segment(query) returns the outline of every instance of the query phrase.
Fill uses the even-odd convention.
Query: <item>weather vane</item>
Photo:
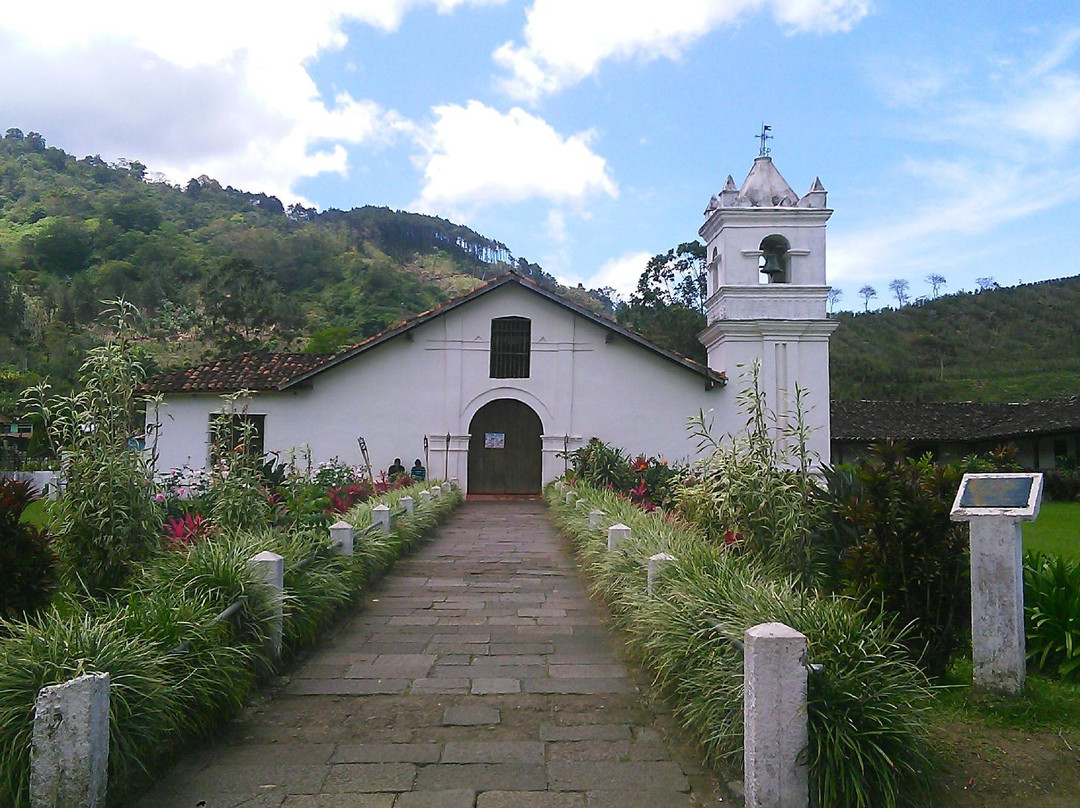
[[[764,157],[769,155],[771,151],[766,142],[774,137],[770,134],[772,127],[762,122],[762,128],[761,132],[757,137],[760,141],[759,156]]]

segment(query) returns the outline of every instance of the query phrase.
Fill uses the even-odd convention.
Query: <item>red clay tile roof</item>
[[[1018,403],[943,402],[929,403],[873,401],[833,401],[831,407],[831,431],[833,440],[867,443],[881,441],[888,438],[918,442],[968,442],[980,440],[1004,439],[1029,434],[1046,434],[1055,432],[1080,430],[1080,395],[1067,398]]]
[[[158,375],[146,381],[142,388],[145,393],[187,393],[228,392],[240,390],[262,391],[278,389],[292,379],[327,361],[332,354],[261,353],[249,352],[226,357],[209,363]]]
[[[147,393],[192,393],[227,392],[245,389],[254,391],[283,389],[302,382],[390,339],[502,285],[514,282],[594,322],[604,328],[703,377],[710,386],[726,384],[726,375],[679,354],[656,345],[630,330],[539,286],[536,282],[515,272],[509,272],[485,283],[464,294],[402,322],[349,348],[333,354],[248,353],[224,358],[215,362],[152,377],[145,382],[142,389]]]

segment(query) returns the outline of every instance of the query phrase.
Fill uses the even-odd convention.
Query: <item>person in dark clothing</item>
[[[405,474],[405,468],[402,464],[400,458],[395,458],[394,463],[388,468],[388,477],[393,480]]]

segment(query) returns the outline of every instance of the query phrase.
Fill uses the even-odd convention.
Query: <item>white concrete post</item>
[[[250,558],[248,564],[256,580],[264,584],[269,590],[272,618],[268,628],[267,649],[273,660],[281,654],[283,633],[283,586],[284,560],[282,556],[269,551],[263,551]]]
[[[84,675],[59,685],[41,688],[36,699],[31,752],[30,801],[32,808],[99,808],[105,805],[109,746],[109,673]]]
[[[343,555],[353,555],[354,549],[355,530],[352,525],[344,520],[340,520],[329,527],[331,540],[331,544],[337,548]]]
[[[459,488],[459,482],[457,477],[451,477],[448,481],[449,489],[455,489]]]
[[[565,503],[569,505],[569,504],[573,504],[576,498],[576,493],[572,490],[570,490],[565,493]]]
[[[422,503],[427,503],[431,501],[432,497],[431,492],[426,489],[421,490],[419,495]]]
[[[1026,677],[1026,646],[1024,622],[1022,539],[1020,522],[1006,519],[976,518],[970,520],[970,550],[973,684],[977,688],[1005,693],[1018,693],[1023,690]]]
[[[562,480],[555,481],[554,487],[557,493],[563,494],[566,486]]]
[[[392,528],[391,521],[391,512],[389,507],[383,503],[372,508],[372,523],[377,526],[384,533],[390,533]]]
[[[440,498],[442,495],[442,490],[441,486],[436,485],[431,488],[431,493],[433,498],[436,499]]]
[[[609,527],[607,541],[607,550],[612,551],[617,549],[623,540],[631,538],[631,529],[625,525],[620,523]]]
[[[597,530],[600,526],[602,517],[604,516],[604,512],[599,509],[592,509],[589,513],[589,530]]]
[[[807,696],[807,671],[804,665],[807,643],[803,634],[781,623],[764,623],[746,630],[744,649],[744,774],[745,805],[754,808],[806,808],[809,804],[808,771],[800,756],[808,742],[806,702]]]
[[[675,556],[665,552],[662,552],[649,557],[647,568],[647,594],[652,595],[655,583],[664,566],[676,560]]]
[[[411,517],[414,513],[414,499],[410,496],[403,496],[399,501],[401,505],[406,511],[407,515]]]

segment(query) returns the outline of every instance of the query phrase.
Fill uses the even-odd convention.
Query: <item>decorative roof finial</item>
[[[770,133],[773,128],[763,122],[761,133],[756,137],[760,140],[759,157],[766,157],[770,154],[771,150],[767,145],[767,140],[774,138]]]

